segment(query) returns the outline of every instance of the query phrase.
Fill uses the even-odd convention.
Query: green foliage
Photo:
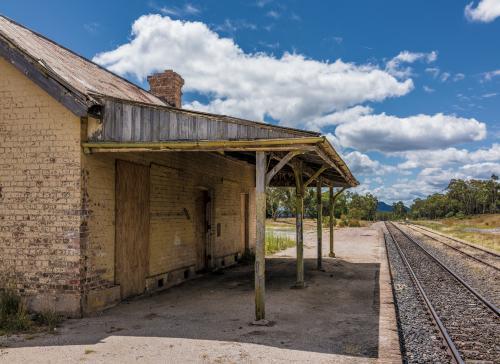
[[[494,213],[500,211],[500,203],[499,199],[500,191],[500,184],[497,176],[493,175],[490,180],[477,180],[473,179],[469,180],[456,179],[452,179],[447,187],[446,192],[442,194],[438,193],[431,195],[424,199],[416,199],[411,207],[410,214],[412,218],[417,218],[435,219],[454,216],[459,219],[469,215],[477,214]]]
[[[359,194],[348,191],[337,196],[334,206],[334,217],[338,219],[344,214],[347,220],[345,222],[346,226],[350,225],[348,220],[375,220],[378,201],[376,197],[370,194]],[[266,190],[267,201],[266,206],[267,217],[275,219],[278,217],[288,217],[295,216],[296,195],[294,188],[277,188],[273,187]],[[304,217],[309,218],[315,218],[317,215],[317,199],[316,188],[306,188],[304,198]],[[321,193],[321,204],[323,215],[323,223],[328,226],[329,212],[329,191]]]
[[[53,331],[62,320],[62,317],[53,311],[48,310],[37,314],[35,315],[34,320],[37,323],[42,326],[46,326],[49,331]]]
[[[272,254],[285,249],[295,246],[295,241],[287,236],[283,234],[275,234],[271,232],[266,232],[265,249],[265,254]]]
[[[30,328],[32,323],[25,307],[20,297],[11,291],[4,291],[0,293],[0,332],[12,332],[25,331]]]

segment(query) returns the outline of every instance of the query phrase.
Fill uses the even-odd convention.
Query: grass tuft
[[[27,331],[33,325],[25,306],[20,297],[10,290],[7,290],[0,293],[0,332],[6,333]]]
[[[279,251],[295,246],[295,241],[289,237],[283,234],[278,234],[268,231],[266,232],[265,251],[266,255],[269,254],[273,254]]]

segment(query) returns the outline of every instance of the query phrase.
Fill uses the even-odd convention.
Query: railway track
[[[500,314],[499,310],[459,277],[448,267],[430,253],[413,238],[391,223],[386,223],[386,228],[415,284],[422,297],[438,328],[448,351],[455,362],[459,363],[479,361],[495,363],[500,361]]]
[[[411,229],[458,252],[485,265],[486,265],[497,271],[500,271],[499,263],[500,261],[500,254],[496,253],[468,243],[435,232],[417,225],[411,224],[405,224]]]

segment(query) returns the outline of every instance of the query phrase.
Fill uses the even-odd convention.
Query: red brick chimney
[[[172,70],[166,70],[162,73],[158,73],[148,76],[147,80],[150,86],[150,92],[161,99],[165,101],[172,106],[177,108],[181,108],[182,102],[182,86],[184,85],[184,81],[182,77],[178,74]]]

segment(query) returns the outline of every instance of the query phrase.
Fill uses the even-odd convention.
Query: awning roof
[[[322,175],[330,185],[352,187],[358,184],[348,167],[325,137],[317,133],[231,117],[170,107],[157,97],[81,56],[5,17],[0,16],[0,55],[12,64],[75,114],[82,117],[88,117],[88,142],[83,144],[86,151],[92,153],[100,152],[209,151],[223,153],[228,157],[255,163],[255,151],[266,151],[271,153],[269,168],[273,167],[289,151],[301,151],[294,159],[303,161],[305,176],[313,176],[319,169],[323,169]],[[294,186],[293,171],[288,163],[271,181],[271,185]]]

